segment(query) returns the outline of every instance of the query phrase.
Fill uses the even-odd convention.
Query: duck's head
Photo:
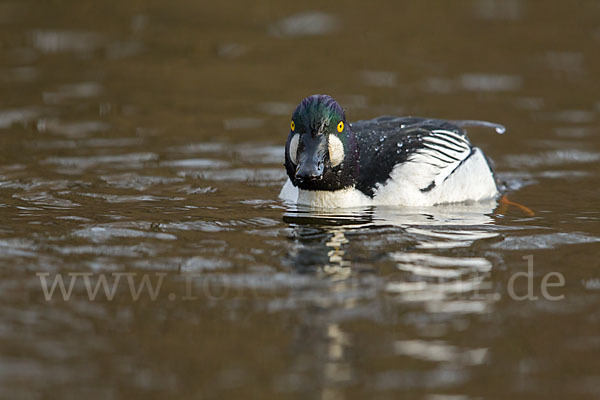
[[[355,182],[358,174],[358,148],[353,134],[349,125],[346,121],[345,113],[341,106],[331,97],[326,95],[313,95],[302,100],[293,113],[290,125],[290,130],[285,149],[285,166],[289,177],[293,184],[301,189],[308,190],[324,190],[333,191],[352,186]]]

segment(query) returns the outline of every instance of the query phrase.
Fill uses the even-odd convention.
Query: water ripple
[[[144,162],[149,161],[154,161],[158,159],[158,154],[147,152],[145,153],[133,153],[118,155],[79,156],[75,157],[49,157],[41,161],[42,165],[52,164],[64,167],[73,167],[82,169],[86,169],[107,164],[115,168],[120,169],[131,168]]]
[[[281,37],[295,37],[319,35],[324,35],[334,33],[340,29],[341,23],[338,18],[332,15],[320,12],[307,12],[290,16],[280,20],[269,26],[268,30],[271,35]]]
[[[73,236],[87,239],[93,242],[104,242],[116,238],[151,238],[163,240],[176,240],[177,236],[168,233],[148,232],[130,229],[105,227],[96,226],[77,230],[73,232]]]
[[[590,236],[585,234],[579,233],[558,232],[558,233],[534,235],[517,236],[505,237],[501,242],[493,244],[492,247],[497,249],[514,250],[554,249],[560,246],[570,244],[596,243],[600,242],[600,237]]]

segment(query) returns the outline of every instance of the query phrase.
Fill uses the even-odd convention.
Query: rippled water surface
[[[400,398],[447,400],[490,398],[600,398],[600,229],[599,225],[600,5],[596,2],[530,2],[510,0],[321,3],[149,1],[44,1],[1,1],[0,6],[0,398],[319,398],[323,399]],[[490,156],[510,198],[534,211],[495,202],[430,208],[380,208],[316,211],[282,203],[276,198],[284,181],[283,152],[291,110],[304,96],[314,93],[332,94],[345,108],[350,121],[386,114],[492,120],[508,126],[504,136],[477,127],[469,131],[470,139]],[[65,298],[56,279],[63,278]]]

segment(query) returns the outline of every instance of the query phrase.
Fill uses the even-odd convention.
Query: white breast
[[[282,200],[298,204],[311,206],[318,208],[346,208],[367,206],[373,204],[373,200],[355,188],[350,188],[334,191],[313,191],[301,190],[294,186],[288,178],[282,189],[279,196]]]

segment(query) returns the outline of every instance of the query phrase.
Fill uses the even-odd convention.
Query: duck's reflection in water
[[[328,274],[337,279],[343,279],[348,277],[351,272],[351,262],[344,259],[345,251],[342,247],[349,242],[345,237],[343,229],[334,229],[330,232],[332,235],[330,240],[324,244],[328,249],[327,255],[329,262],[323,267],[323,271]]]
[[[342,399],[346,397],[345,384],[361,373],[348,358],[357,344],[345,323],[367,318],[398,327],[399,336],[392,339],[391,352],[401,360],[406,357],[435,364],[435,369],[402,371],[398,377],[384,374],[376,379],[375,386],[393,387],[407,383],[403,377],[410,375],[416,380],[410,384],[418,387],[421,379],[427,387],[447,387],[467,380],[468,372],[463,368],[485,362],[488,349],[465,347],[445,335],[459,326],[460,330],[468,329],[470,315],[488,313],[497,299],[490,277],[493,266],[502,261],[491,254],[478,252],[474,243],[479,240],[492,239],[500,234],[501,228],[496,226],[493,214],[496,202],[462,205],[452,205],[418,209],[414,208],[370,208],[354,210],[317,210],[290,205],[284,217],[291,229],[292,249],[288,255],[289,264],[297,272],[314,274],[323,285],[311,291],[309,299],[298,291],[293,296],[301,297],[312,306],[301,311],[298,341],[308,348],[305,333],[310,331],[318,343],[311,346],[321,361],[311,367],[321,398]]]
[[[497,295],[483,292],[492,290],[489,279],[493,265],[488,254],[479,254],[471,248],[476,241],[500,236],[500,228],[494,224],[495,201],[468,204],[457,204],[423,208],[400,208],[382,207],[342,210],[318,210],[290,205],[283,219],[290,224],[295,245],[289,255],[290,263],[297,271],[321,274],[334,281],[341,281],[356,275],[366,269],[371,269],[383,284],[378,287],[397,301],[410,302],[423,302],[427,309],[440,311],[467,312],[484,312]],[[379,270],[378,264],[394,265],[392,273]]]

